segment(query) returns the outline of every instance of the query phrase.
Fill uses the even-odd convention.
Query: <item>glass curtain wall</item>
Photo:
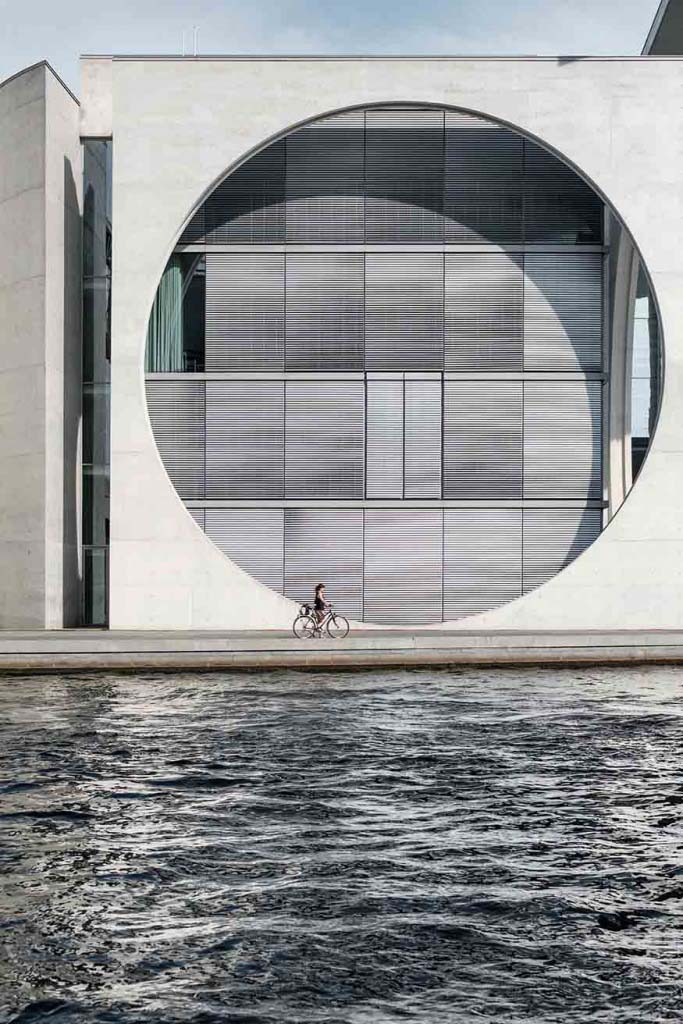
[[[634,481],[640,470],[653,433],[658,409],[661,372],[658,316],[648,281],[643,269],[639,267],[634,311],[633,332],[631,423],[632,471]]]
[[[111,221],[111,172],[112,146],[110,141],[86,140],[83,145],[84,186],[83,229],[83,462],[83,541],[82,621],[84,625],[105,626],[108,621],[109,521],[110,441],[109,435],[110,413],[111,261],[112,240]]]

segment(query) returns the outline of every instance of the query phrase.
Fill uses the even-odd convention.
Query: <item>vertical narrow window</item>
[[[441,499],[442,412],[441,405],[442,392],[441,377],[436,375],[421,377],[406,375],[404,389],[405,410],[404,471],[404,498]]]
[[[645,274],[640,266],[638,272],[633,325],[631,415],[632,473],[634,480],[641,467],[654,429],[658,406],[660,374],[660,355],[658,318],[652,294]]]
[[[367,380],[366,421],[367,425],[366,458],[366,498],[403,498],[404,429],[403,374],[390,376],[369,375]]]
[[[82,477],[82,541],[83,573],[81,619],[84,625],[105,626],[108,621],[110,447],[109,432],[110,417],[111,285],[112,221],[111,186],[112,149],[110,141],[85,140],[83,144],[83,316],[82,320],[83,382],[82,408],[83,436]]]

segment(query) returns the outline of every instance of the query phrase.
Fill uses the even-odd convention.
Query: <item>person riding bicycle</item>
[[[322,583],[318,583],[315,588],[314,609],[315,616],[319,625],[323,620],[327,611],[332,606],[326,601],[325,594],[325,585]]]

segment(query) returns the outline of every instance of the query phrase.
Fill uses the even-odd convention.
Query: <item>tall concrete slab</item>
[[[80,267],[80,147],[78,131],[78,103],[46,63],[41,63],[0,84],[0,357],[0,627],[60,627],[78,622],[79,596]]]

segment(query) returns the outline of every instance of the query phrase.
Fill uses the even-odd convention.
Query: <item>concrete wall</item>
[[[0,627],[57,627],[77,622],[79,594],[78,574],[80,365],[80,148],[78,134],[78,104],[46,64],[39,64],[0,85]]]
[[[289,626],[294,606],[248,577],[213,546],[188,515],[163,469],[149,425],[144,396],[143,357],[147,319],[161,273],[185,220],[218,179],[248,154],[297,124],[348,106],[403,101],[454,106],[496,118],[544,142],[584,172],[615,207],[642,252],[660,302],[666,355],[665,383],[661,417],[649,457],[629,497],[601,538],[580,558],[542,588],[498,610],[455,623],[453,628],[683,628],[683,320],[679,306],[683,288],[683,199],[680,183],[683,177],[683,61],[665,58],[597,59],[281,59],[94,59],[84,61],[83,132],[114,137],[114,260],[113,287],[111,626],[149,628]]]

